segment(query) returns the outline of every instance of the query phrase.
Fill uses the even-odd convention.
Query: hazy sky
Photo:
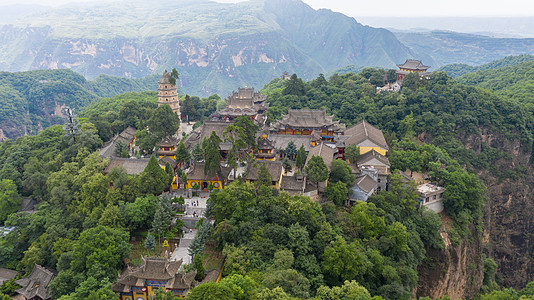
[[[379,1],[359,0],[303,0],[315,9],[322,8],[326,8],[343,13],[350,16],[395,16],[399,17],[408,16],[481,16],[534,16],[534,0],[528,0],[435,0],[404,0],[400,1],[396,0],[383,0]],[[94,1],[106,2],[101,0],[0,0],[0,4],[37,3],[43,5],[60,5],[71,2],[96,2]],[[220,2],[238,2],[241,0],[216,0]]]

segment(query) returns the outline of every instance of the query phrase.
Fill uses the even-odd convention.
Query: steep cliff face
[[[470,230],[470,237],[464,238],[456,245],[452,245],[446,232],[441,233],[446,246],[444,250],[432,249],[427,250],[427,257],[425,261],[418,269],[419,277],[418,286],[416,292],[416,297],[422,297],[426,296],[435,299],[447,295],[452,299],[472,299],[479,292],[482,285],[483,277],[482,246],[482,240],[480,234],[476,232],[474,225]]]
[[[484,240],[487,253],[494,258],[498,265],[497,274],[497,279],[502,285],[519,289],[524,287],[526,283],[534,280],[534,264],[532,258],[534,254],[534,189],[534,170],[529,162],[531,154],[525,151],[525,146],[518,140],[512,140],[484,129],[480,135],[474,135],[464,138],[467,147],[479,152],[483,144],[506,151],[506,156],[496,162],[494,172],[486,171],[482,172],[478,175],[484,180],[488,189],[489,203],[486,203]]]

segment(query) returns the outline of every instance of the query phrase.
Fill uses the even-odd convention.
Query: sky
[[[363,16],[385,16],[408,17],[462,16],[483,17],[507,17],[534,16],[534,0],[448,0],[443,1],[423,0],[382,0],[378,1],[360,0],[303,0],[315,9],[322,8],[327,8],[344,14],[352,17]],[[35,3],[54,6],[61,5],[71,2],[106,2],[101,0],[0,0],[0,5],[6,4]],[[238,2],[241,0],[215,0],[219,2]]]

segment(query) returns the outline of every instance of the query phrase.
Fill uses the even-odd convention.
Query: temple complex
[[[302,136],[311,135],[315,135],[320,136],[322,140],[329,141],[333,141],[335,136],[342,133],[344,128],[338,121],[334,121],[332,116],[326,116],[326,110],[319,110],[303,109],[299,110],[295,109],[289,109],[288,114],[284,116],[270,127],[269,130],[271,134],[286,135],[298,135]]]
[[[265,101],[268,96],[263,95],[258,92],[254,92],[254,88],[238,88],[238,92],[233,92],[227,99],[228,106],[217,112],[221,119],[225,121],[229,121],[241,116],[249,116],[253,120],[261,124],[264,120],[260,117],[268,110],[269,104]]]
[[[431,73],[427,72],[427,70],[431,67],[423,65],[421,61],[412,59],[407,59],[404,64],[398,64],[399,69],[396,73],[397,77],[397,81],[402,81],[406,75],[415,72],[419,73],[420,76],[426,76]]]
[[[165,104],[169,104],[172,110],[180,116],[181,116],[179,100],[176,85],[170,82],[171,75],[166,69],[161,78],[158,82],[158,99],[157,103],[159,107],[160,106]]]

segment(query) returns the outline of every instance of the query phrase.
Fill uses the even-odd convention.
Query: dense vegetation
[[[61,116],[61,109],[65,106],[78,110],[88,105],[101,97],[109,97],[132,91],[156,90],[157,79],[153,76],[138,80],[114,77],[103,75],[98,77],[93,81],[88,81],[82,76],[70,70],[42,70],[14,73],[0,72],[0,129],[6,137],[13,139],[26,133],[35,134],[41,130],[55,124],[61,124],[65,121]]]
[[[55,299],[107,299],[111,294],[110,287],[130,254],[129,235],[152,229],[144,242],[146,249],[154,249],[155,239],[176,233],[170,225],[172,214],[168,197],[158,197],[170,183],[168,175],[152,157],[145,171],[136,177],[127,175],[124,170],[116,169],[106,175],[101,174],[108,162],[100,159],[95,151],[110,136],[128,126],[152,129],[147,133],[140,129],[139,142],[149,153],[155,140],[177,129],[167,126],[168,108],[156,108],[154,92],[127,94],[95,102],[81,113],[81,133],[73,143],[60,126],[49,127],[36,136],[28,136],[0,144],[0,222],[16,228],[0,240],[0,265],[28,272],[35,262],[59,271],[50,288]],[[210,196],[207,215],[214,220],[214,227],[203,221],[204,241],[209,239],[226,255],[225,278],[219,283],[203,284],[192,290],[189,299],[202,299],[203,295],[218,295],[222,299],[286,299],[290,297],[328,299],[383,297],[387,299],[408,299],[418,281],[417,269],[425,261],[427,250],[445,247],[439,233],[442,221],[435,213],[419,208],[413,184],[406,184],[393,172],[389,189],[349,208],[328,202],[320,205],[304,197],[279,193],[261,184],[253,185],[238,181]],[[384,85],[390,74],[387,70],[365,69],[358,74],[334,75],[327,80],[323,75],[307,83],[294,75],[290,81],[274,80],[263,89],[270,99],[269,121],[278,118],[290,108],[324,108],[350,126],[363,118],[383,129],[391,149],[388,155],[393,169],[425,172],[435,181],[446,187],[445,208],[456,223],[448,234],[453,245],[464,237],[480,239],[484,187],[473,171],[487,169],[502,177],[520,176],[524,169],[504,173],[494,162],[506,154],[488,144],[478,152],[466,149],[459,138],[488,128],[509,138],[519,138],[529,151],[532,144],[532,114],[529,106],[514,99],[504,100],[490,91],[457,83],[443,72],[435,72],[428,80],[408,75],[401,93],[386,92],[377,93],[375,85]],[[209,98],[184,97],[182,104],[190,102],[187,115],[192,119],[203,119],[215,109],[220,99],[214,96]],[[530,297],[529,288],[517,293],[511,290],[500,292],[493,281],[495,268],[489,259],[485,263],[487,300],[505,293],[509,298]],[[15,214],[21,196],[30,196],[41,202],[35,214]],[[336,163],[329,177],[336,186],[353,181],[344,172],[346,165]]]
[[[450,76],[454,78],[459,77],[468,73],[473,73],[478,71],[495,70],[503,68],[508,67],[514,66],[523,62],[528,62],[534,60],[534,56],[526,54],[525,55],[509,56],[499,60],[493,61],[489,63],[477,66],[472,66],[465,64],[452,64],[441,67],[436,71],[445,71]]]
[[[499,69],[492,69],[470,73],[458,78],[458,82],[468,85],[475,85],[493,91],[503,99],[510,99],[527,104],[531,111],[534,103],[534,61],[528,61],[526,62],[522,62],[512,66]]]

